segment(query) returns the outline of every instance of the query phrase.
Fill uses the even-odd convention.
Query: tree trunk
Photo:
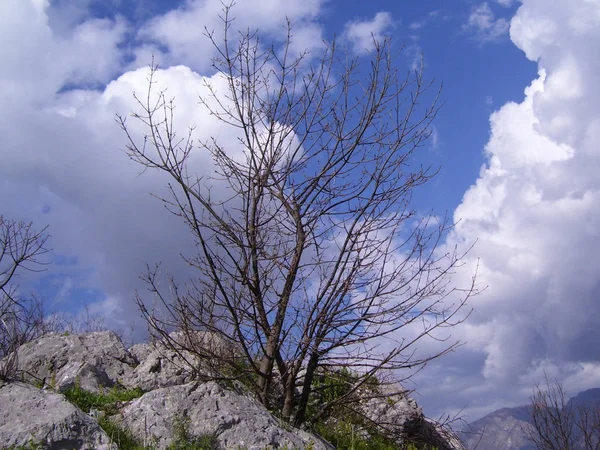
[[[304,377],[304,382],[301,397],[297,409],[294,425],[298,427],[304,423],[306,419],[306,412],[314,376],[317,366],[319,360],[319,356],[317,352],[313,352],[310,357],[309,361],[306,368],[306,373]]]
[[[294,408],[295,381],[296,379],[295,374],[289,374],[283,378],[284,384],[284,401],[282,411],[282,419],[287,422],[291,422],[291,419]]]
[[[260,365],[260,371],[258,383],[260,402],[268,409],[270,409],[269,393],[273,372],[276,351],[277,341],[276,336],[270,335],[265,350],[265,354],[262,359]]]

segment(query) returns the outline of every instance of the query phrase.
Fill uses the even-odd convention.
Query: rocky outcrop
[[[73,335],[59,334],[53,334],[35,340],[21,346],[18,351],[18,368],[23,380],[32,384],[42,386],[47,386],[59,391],[63,391],[77,382],[86,390],[97,392],[103,388],[109,388],[119,384],[120,380],[131,377],[134,369],[139,363],[125,348],[119,338],[111,331],[104,331]]]
[[[19,371],[25,381],[47,389],[43,390],[27,384],[15,383],[4,391],[12,400],[0,402],[0,417],[4,416],[15,425],[5,429],[0,441],[18,445],[30,442],[48,444],[45,448],[114,448],[95,420],[66,401],[63,396],[50,390],[63,391],[76,384],[88,391],[100,392],[113,387],[133,388],[138,387],[147,392],[138,399],[122,406],[118,415],[110,418],[128,431],[141,442],[149,444],[158,449],[165,449],[177,438],[183,426],[190,440],[206,436],[213,436],[219,448],[304,448],[312,444],[314,449],[324,450],[332,447],[309,433],[287,427],[274,417],[240,385],[233,383],[226,389],[215,382],[197,382],[198,376],[203,379],[209,372],[195,356],[185,351],[176,352],[160,344],[137,344],[128,351],[114,333],[107,331],[77,335],[53,334],[21,346],[18,353]],[[59,418],[52,416],[52,407],[47,408],[41,403],[43,410],[38,412],[33,404],[25,408],[21,420],[13,420],[11,404],[27,403],[26,396],[39,404],[39,398],[48,398],[75,412],[72,420],[63,420],[59,409]],[[82,437],[76,433],[67,440],[48,431],[55,428],[81,430]],[[32,432],[26,425],[29,416],[38,417],[40,431]],[[95,431],[100,431],[100,438],[91,431]]]
[[[45,391],[24,383],[16,382],[0,386],[0,448],[14,448],[22,446],[27,449],[31,445],[49,450],[77,449],[102,450],[116,450],[117,448],[96,421],[68,402],[63,395],[49,391]]]
[[[122,410],[120,422],[142,441],[151,443],[159,448],[164,448],[177,437],[177,433],[181,433],[183,429],[187,437],[192,440],[209,435],[214,435],[221,448],[232,449],[239,448],[252,449],[279,448],[292,448],[303,449],[310,445],[315,449],[325,449],[329,447],[313,436],[300,430],[284,429],[281,422],[265,411],[264,407],[260,404],[240,386],[232,385],[226,389],[215,382],[195,383],[161,388],[148,393],[133,402]]]
[[[132,388],[138,387],[145,391],[188,383],[197,377],[198,373],[209,373],[197,358],[185,351],[175,352],[160,344],[136,344],[128,351],[113,331],[103,331],[76,335],[55,334],[34,340],[20,347],[18,354],[18,365],[22,380],[35,385],[46,386],[59,391],[63,391],[78,382],[83,389],[94,392],[117,386]]]
[[[363,412],[370,420],[383,426],[388,427],[395,433],[402,433],[405,423],[416,420],[423,417],[423,411],[414,400],[407,396],[400,387],[392,385],[387,385],[377,388],[377,393],[371,393],[373,396],[363,403],[362,408]]]
[[[131,355],[140,363],[120,381],[125,387],[132,388],[138,387],[145,391],[149,391],[165,387],[182,385],[193,381],[198,375],[209,372],[203,366],[202,362],[189,352],[183,351],[176,352],[168,349],[164,346],[159,344],[136,344],[130,350]]]
[[[140,442],[158,450],[166,448],[183,435],[190,440],[210,437],[216,446],[223,449],[306,448],[324,450],[332,447],[320,438],[282,423],[271,414],[240,383],[208,381],[213,370],[194,355],[184,350],[176,351],[162,344],[138,344],[127,350],[115,333],[108,331],[76,335],[54,334],[33,341],[20,347],[18,351],[18,365],[22,380],[32,384],[14,383],[0,389],[0,431],[0,444],[23,445],[38,439],[45,449],[72,448],[115,449],[94,419],[66,401],[60,393],[76,385],[87,391],[102,393],[113,387],[127,389],[139,388],[145,393],[135,400],[116,404],[109,412],[99,411],[100,416],[107,414],[110,421],[126,430]],[[444,430],[424,418],[421,408],[404,393],[387,392],[380,385],[380,390],[362,405],[364,414],[374,423],[391,424],[401,438],[423,435],[426,443],[436,445],[441,450],[463,450]],[[210,348],[211,354],[225,353],[230,356],[240,351],[206,333],[198,333],[192,337]],[[174,334],[169,337],[174,342],[191,337]]]

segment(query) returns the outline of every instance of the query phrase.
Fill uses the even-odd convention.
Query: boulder
[[[115,333],[111,331],[102,331],[75,335],[53,334],[34,340],[21,346],[18,351],[18,367],[23,380],[35,385],[46,386],[62,391],[78,382],[86,390],[95,392],[121,384],[120,380],[129,376],[138,362],[125,348]]]
[[[63,395],[53,392],[36,388],[30,385],[18,382],[14,382],[0,386],[0,444],[5,448],[35,445],[47,450],[79,449],[100,450],[116,450],[117,447],[100,427],[97,422],[67,401]]]
[[[145,391],[149,391],[164,387],[175,386],[189,383],[199,376],[208,372],[197,357],[186,351],[173,351],[160,344],[137,344],[129,349],[131,355],[140,362],[132,371],[128,371],[120,380],[125,387],[132,388],[138,387]]]
[[[185,384],[200,379],[208,380],[220,377],[216,371],[216,367],[211,367],[197,355],[186,349],[194,349],[214,356],[212,361],[216,363],[223,359],[238,358],[242,350],[224,339],[221,335],[205,331],[186,332],[172,332],[168,338],[169,343],[167,346],[164,341],[157,341],[150,344],[137,344],[129,349],[130,354],[140,363],[131,371],[126,373],[120,382],[125,386],[131,388],[138,387],[145,391],[149,391],[160,388]]]
[[[369,419],[385,428],[391,429],[394,434],[401,434],[406,423],[422,418],[423,414],[422,410],[412,398],[408,397],[407,392],[396,384],[378,386],[374,392],[369,392],[368,399],[361,405],[363,412]]]
[[[259,403],[239,385],[235,383],[225,388],[213,381],[202,383],[190,383],[185,385],[165,387],[147,393],[124,408],[117,420],[141,441],[154,445],[159,449],[164,449],[177,438],[177,433],[185,432],[187,438],[196,439],[205,436],[214,436],[220,448],[243,448],[251,450],[269,448],[306,448],[311,442],[314,449],[327,449],[332,447],[304,431],[289,428],[274,417]]]

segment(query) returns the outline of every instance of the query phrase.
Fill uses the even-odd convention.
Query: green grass
[[[77,382],[74,386],[64,391],[63,393],[69,401],[77,406],[86,413],[89,413],[91,409],[96,409],[104,411],[108,415],[118,414],[119,402],[127,402],[140,397],[145,393],[140,388],[130,389],[113,388],[103,393],[98,393],[87,391],[81,388]]]
[[[152,450],[152,447],[148,447],[141,444],[130,432],[109,419],[107,416],[105,416],[99,420],[99,424],[112,441],[117,444],[119,450]]]
[[[29,443],[25,445],[16,446],[12,446],[5,449],[7,450],[42,450],[42,448],[43,448],[41,444],[36,444],[32,442]]]
[[[88,413],[93,409],[102,411],[106,414],[98,420],[99,425],[106,433],[118,446],[119,450],[150,450],[142,445],[135,439],[131,433],[109,419],[109,416],[119,413],[120,402],[127,402],[143,396],[144,391],[138,388],[132,389],[124,389],[116,387],[101,393],[92,392],[85,390],[77,383],[72,387],[67,389],[63,393],[68,400],[85,412]]]

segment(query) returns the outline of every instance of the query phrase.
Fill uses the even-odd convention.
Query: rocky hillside
[[[201,443],[195,448],[250,449],[279,448],[309,448],[323,450],[334,447],[318,436],[282,423],[265,409],[243,385],[237,382],[209,381],[216,376],[191,355],[174,353],[160,345],[138,344],[127,350],[114,333],[108,331],[75,335],[50,335],[23,345],[17,353],[21,380],[0,384],[0,448],[34,445],[44,449],[118,449],[117,442],[128,442],[128,448],[134,448],[132,442],[136,442],[137,448],[176,449],[183,441]],[[395,421],[400,426],[411,427],[410,434],[425,436],[442,450],[462,450],[461,444],[434,424],[426,420],[417,404],[409,398],[391,401],[382,397],[381,401],[368,404],[369,417],[374,420]]]

